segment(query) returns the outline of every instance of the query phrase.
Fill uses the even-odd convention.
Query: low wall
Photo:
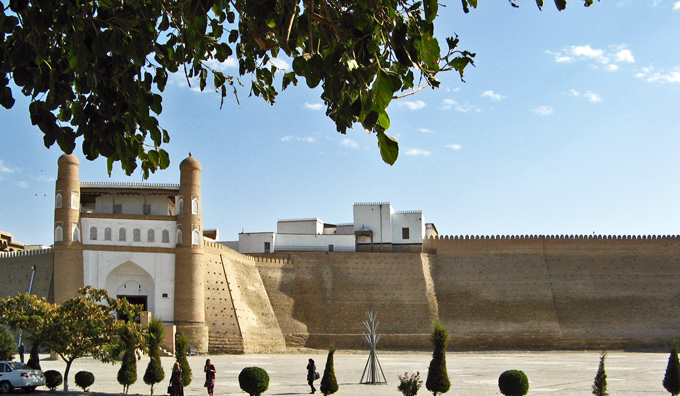
[[[53,268],[53,249],[49,249],[22,251],[7,253],[0,253],[0,270],[3,275],[0,279],[0,298],[12,297],[20,293],[27,293],[29,288],[32,272],[32,267],[35,266],[36,270],[32,288],[32,293],[39,297],[45,297],[49,302],[54,302]]]

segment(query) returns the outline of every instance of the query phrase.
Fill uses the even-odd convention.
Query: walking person
[[[314,394],[316,390],[316,389],[313,384],[314,380],[318,379],[317,378],[316,373],[316,369],[315,365],[314,360],[310,358],[308,362],[307,369],[308,373],[307,374],[307,381],[311,388],[311,390],[310,394]]]
[[[182,375],[182,371],[179,362],[175,362],[173,366],[172,372],[170,380],[170,396],[184,396],[183,388]]]
[[[24,363],[24,359],[25,347],[23,342],[21,342],[19,348],[20,363]]]
[[[213,394],[215,383],[215,375],[216,371],[214,365],[212,364],[210,359],[207,359],[205,363],[204,370],[206,374],[206,378],[204,386],[207,388],[208,394],[209,396],[213,396]]]

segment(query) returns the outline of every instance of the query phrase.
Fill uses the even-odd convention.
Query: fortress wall
[[[680,240],[675,237],[539,237],[513,238],[449,238],[427,240],[426,249],[437,252],[433,273],[440,310],[440,318],[452,334],[451,345],[467,348],[622,348],[658,347],[677,335],[680,328],[680,276]]]
[[[221,245],[205,242],[206,260],[206,321],[210,331],[210,350],[216,352],[266,353],[285,350],[284,338],[256,266],[254,258],[243,255]]]
[[[379,324],[378,332],[382,334],[379,345],[383,348],[401,349],[425,347],[429,345],[429,334],[437,312],[437,308],[427,255],[416,253],[389,253],[298,252],[273,254],[278,257],[287,258],[289,262],[276,265],[269,263],[257,263],[260,272],[289,346],[300,346],[326,348],[333,344],[340,348],[366,348],[362,333],[366,331],[363,322],[367,320],[366,311],[376,311]]]
[[[0,291],[2,291],[0,298],[15,296],[19,293],[27,293],[29,288],[32,272],[32,266],[36,266],[36,271],[32,289],[32,293],[39,297],[45,297],[49,302],[54,302],[53,277],[53,260],[54,256],[52,248],[40,250],[23,251],[8,253],[0,253],[0,270],[3,275],[0,279]]]

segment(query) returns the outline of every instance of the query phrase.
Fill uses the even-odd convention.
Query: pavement
[[[599,361],[599,351],[560,352],[447,352],[447,368],[452,387],[445,395],[468,396],[501,396],[497,383],[500,373],[510,369],[524,370],[530,381],[529,395],[590,396]],[[210,358],[217,369],[215,395],[247,395],[238,386],[238,375],[244,367],[257,366],[266,370],[270,377],[269,389],[262,395],[301,395],[309,393],[306,376],[307,359],[314,358],[318,371],[323,375],[327,351],[310,350],[296,353],[192,356],[188,357],[194,379],[185,389],[186,396],[205,396],[203,367],[206,358]],[[400,396],[398,374],[419,372],[423,382],[419,395],[429,395],[424,385],[431,354],[426,352],[378,352],[378,360],[388,383],[380,385],[368,385],[360,383],[368,357],[368,351],[340,351],[335,352],[334,366],[339,389],[335,395]],[[609,352],[606,362],[608,393],[612,396],[668,395],[662,384],[668,360],[668,353],[634,352]],[[122,393],[123,387],[115,380],[120,365],[105,364],[89,358],[74,360],[69,377],[69,393],[80,393],[72,377],[80,370],[92,371],[96,380],[90,389],[90,395],[103,396]],[[129,394],[150,395],[150,387],[143,382],[143,375],[149,361],[148,357],[144,357],[137,363],[138,381],[129,388]],[[174,358],[165,356],[162,361],[167,379],[155,386],[154,395],[165,395]],[[63,373],[66,364],[60,360],[48,360],[47,354],[40,364],[44,371],[54,369]],[[39,396],[64,395],[64,392],[51,392],[41,386],[33,395]],[[319,389],[319,380],[314,384]],[[15,389],[16,394],[24,393]]]

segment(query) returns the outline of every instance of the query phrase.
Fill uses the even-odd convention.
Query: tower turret
[[[54,299],[57,304],[77,295],[79,288],[83,287],[84,278],[83,269],[83,251],[80,221],[80,201],[79,161],[74,154],[63,154],[58,161],[58,173],[55,191],[54,250]]]
[[[208,329],[205,323],[204,282],[205,277],[204,268],[203,230],[201,210],[200,174],[201,164],[191,155],[180,163],[180,184],[177,213],[177,244],[175,258],[175,284],[174,317],[178,332],[185,335],[188,339],[190,345],[195,346],[199,353],[207,353],[208,343]]]

